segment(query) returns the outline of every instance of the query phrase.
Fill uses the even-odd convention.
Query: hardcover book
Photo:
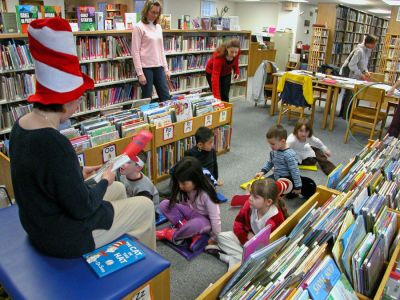
[[[1,33],[17,33],[18,31],[18,27],[16,17],[16,13],[10,12],[1,12],[0,16],[1,20],[0,21]]]
[[[28,27],[30,22],[34,20],[38,19],[38,7],[33,5],[16,5],[16,9],[17,21],[20,34],[21,33],[27,33]]]
[[[100,278],[110,274],[120,269],[137,262],[145,258],[145,254],[129,237],[125,237],[114,242],[97,249],[89,253],[83,255],[85,260],[96,273]]]
[[[102,12],[95,12],[95,19],[96,27],[98,31],[103,31],[104,29],[104,13]]]
[[[134,24],[138,23],[137,22],[137,14],[135,13],[125,13],[125,29],[132,29]],[[161,18],[160,16],[160,20],[161,22]]]
[[[162,29],[167,30],[171,29],[171,14],[162,14],[160,17],[160,24],[162,28]]]
[[[77,7],[77,15],[78,23],[80,31],[95,31],[96,29],[95,14],[95,7],[91,6],[81,6]]]
[[[42,7],[42,14],[43,18],[49,18],[58,17],[62,17],[61,12],[61,7],[59,6],[48,6],[46,5]]]

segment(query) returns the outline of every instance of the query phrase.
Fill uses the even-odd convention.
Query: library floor
[[[243,190],[238,185],[248,180],[264,165],[270,150],[266,142],[265,135],[269,127],[276,123],[277,116],[271,117],[269,113],[269,106],[259,105],[255,107],[253,102],[239,100],[234,102],[231,151],[218,157],[220,179],[224,180],[224,186],[218,190],[229,199],[235,194],[242,194]],[[161,242],[157,242],[157,251],[171,262],[171,299],[194,299],[227,271],[227,265],[210,255],[203,253],[196,258],[189,262]],[[350,137],[347,144],[343,144],[343,138],[346,126],[345,121],[340,118],[336,118],[334,131],[321,130],[323,107],[317,106],[314,129],[315,136],[321,139],[332,152],[332,160],[335,164],[348,162],[350,158],[358,152],[367,141],[367,137],[363,135],[356,135],[358,143]],[[239,209],[231,209],[229,202],[221,204],[222,231],[232,230],[233,221]],[[317,172],[311,171],[301,171],[302,175],[313,178],[317,184],[325,185],[326,177],[319,169]],[[300,198],[288,201],[289,212],[292,212],[304,202]],[[290,133],[293,129],[295,121],[284,118],[282,124]],[[168,180],[158,185],[161,192],[165,188],[169,180]]]

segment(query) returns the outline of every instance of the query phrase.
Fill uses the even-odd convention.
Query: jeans
[[[229,102],[229,94],[231,82],[231,74],[225,76],[221,76],[219,80],[220,82],[220,90],[221,100],[227,102]],[[207,73],[206,74],[206,78],[210,88],[212,92],[212,89],[211,74]]]
[[[143,68],[143,72],[147,82],[146,85],[141,85],[142,94],[142,98],[151,98],[153,93],[153,84],[154,84],[158,97],[159,97],[158,102],[162,102],[171,99],[166,78],[165,72],[163,67],[155,67],[153,68]]]

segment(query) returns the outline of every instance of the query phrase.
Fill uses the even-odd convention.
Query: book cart
[[[80,110],[71,118],[92,117],[98,115],[103,111],[127,105],[136,106],[142,105],[145,99],[141,99],[141,91],[134,68],[130,49],[132,30],[108,30],[106,31],[85,31],[73,33],[76,40],[78,57],[80,61],[82,71],[92,77],[95,82],[95,90],[86,94],[86,100],[81,105]],[[239,63],[240,79],[232,81],[231,92],[231,100],[238,99],[246,95],[247,83],[247,72],[249,56],[250,31],[190,30],[164,30],[164,48],[171,74],[170,87],[172,95],[194,91],[201,91],[209,89],[205,74],[205,67],[209,57],[222,42],[232,38],[239,38],[241,45],[241,54]],[[31,107],[26,102],[28,96],[34,92],[34,65],[28,49],[26,34],[0,34],[0,136],[8,134],[11,130],[13,123],[17,118],[30,111]]]
[[[321,206],[333,195],[338,195],[342,192],[319,185],[315,194],[301,206],[273,232],[271,234],[270,241],[273,242],[281,237],[289,234],[314,203],[317,203],[317,207]],[[239,268],[239,264],[234,267],[206,289],[196,300],[211,300],[218,299],[218,296],[224,287]],[[382,279],[373,300],[379,300],[383,294],[384,288],[389,277],[391,270],[396,262],[400,261],[400,242],[396,247],[388,261],[385,262],[385,274]],[[355,162],[354,157],[343,167],[340,178],[342,179],[351,169]],[[395,212],[397,216],[397,233],[400,229],[400,211],[389,208],[387,210],[391,212]],[[356,293],[359,299],[364,300],[370,300],[372,299],[359,293]],[[366,147],[370,147],[374,144],[374,140],[369,140]]]

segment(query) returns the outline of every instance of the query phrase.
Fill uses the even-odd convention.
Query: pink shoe
[[[176,228],[167,227],[156,231],[156,239],[159,240],[167,240],[171,242],[173,242],[173,236],[176,231]]]
[[[192,252],[196,252],[201,246],[201,236],[202,238],[201,234],[197,234],[192,237],[192,241],[189,247],[189,248]]]

